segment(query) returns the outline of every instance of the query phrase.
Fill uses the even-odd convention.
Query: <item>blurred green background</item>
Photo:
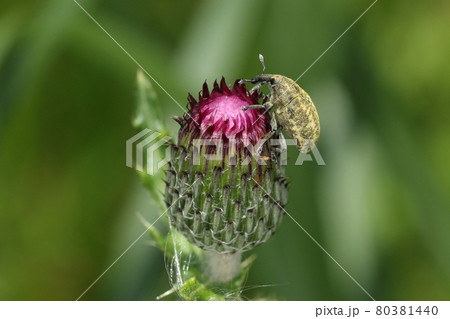
[[[321,167],[311,162],[295,167],[296,149],[290,150],[291,163],[286,170],[292,181],[287,209],[376,300],[450,300],[450,103],[450,1],[381,0],[300,79],[299,84],[312,96],[321,118],[322,134],[318,147],[327,165]],[[151,222],[160,214],[134,170],[125,166],[125,141],[135,133],[131,123],[136,97],[136,64],[71,0],[15,1],[3,0],[0,4],[0,300],[75,300],[145,229],[136,213]],[[223,75],[229,82],[260,73],[259,52],[265,55],[267,71],[297,78],[373,1],[293,0],[116,1],[80,0],[81,4],[183,106],[188,92],[198,93],[205,78],[210,83]],[[369,300],[362,290],[289,219],[285,218],[276,235],[253,252],[258,256],[247,282],[246,297],[288,300]],[[170,288],[162,253],[149,245],[145,235],[82,299],[87,300],[151,300]],[[163,111],[172,128],[170,116],[183,113],[163,91],[157,88]]]

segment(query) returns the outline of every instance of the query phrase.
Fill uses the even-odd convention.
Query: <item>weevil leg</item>
[[[262,81],[260,82],[253,87],[250,91],[251,94],[255,92],[255,91],[260,89],[262,85],[266,84],[268,82],[264,81]]]
[[[280,148],[280,153],[283,153],[287,151],[287,146],[286,141],[282,132],[281,131],[281,127],[279,132]]]
[[[242,79],[237,82],[241,85],[245,83],[251,82],[251,80],[249,79]]]
[[[265,102],[267,103],[254,105],[249,105],[242,108],[243,111],[245,111],[249,109],[266,109],[267,111],[271,109],[273,106],[274,105],[270,102]]]
[[[273,148],[271,154],[271,158],[273,162],[286,163],[286,158],[287,146],[286,141],[280,127],[279,127],[277,131],[279,133],[277,134],[278,138],[277,143],[273,145]]]
[[[270,93],[269,95],[264,94],[266,93],[260,92],[260,95],[263,100],[266,98],[269,98],[270,97]]]
[[[257,154],[260,155],[262,151],[262,149],[265,143],[276,133],[278,129],[277,126],[277,122],[275,117],[272,113],[270,121],[271,131],[261,138],[258,143],[257,148]]]
[[[250,89],[250,94],[253,94],[255,91],[260,89],[262,85],[266,84],[268,82],[266,81],[262,81],[260,82]],[[245,83],[256,83],[251,81],[253,80],[248,79],[241,79],[238,83],[241,85]]]
[[[256,146],[256,152],[258,155],[259,156],[261,155],[264,144],[273,136],[275,132],[273,131],[271,131],[269,132],[259,140]]]
[[[258,105],[250,105],[243,107],[242,108],[243,111],[245,111],[249,109],[265,109],[265,106],[264,105],[260,105],[256,104]]]
[[[278,125],[274,114],[272,114],[270,120],[271,132],[275,133],[278,129]]]

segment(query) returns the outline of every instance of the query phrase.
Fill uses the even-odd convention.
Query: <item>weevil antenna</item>
[[[263,75],[265,71],[265,67],[264,58],[262,54],[259,54],[259,59],[261,63],[263,68],[262,73]]]

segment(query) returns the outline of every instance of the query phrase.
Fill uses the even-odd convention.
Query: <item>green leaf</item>
[[[158,102],[157,95],[151,83],[141,70],[137,70],[137,103],[135,116],[132,123],[134,127],[140,130],[148,129],[152,132],[156,132],[160,135],[151,143],[154,144],[170,136],[169,131],[166,127],[161,114],[161,108]],[[164,185],[164,172],[162,169],[158,169],[153,175],[148,174],[145,172],[138,172],[145,186],[149,191],[153,199],[155,200],[162,211],[166,211],[166,206],[163,199]],[[167,142],[160,147],[154,150],[154,162],[158,163],[166,157]]]
[[[141,130],[147,128],[161,133],[167,135],[169,135],[163,120],[161,112],[161,108],[159,104],[156,92],[151,83],[141,69],[138,69],[137,74],[137,85],[138,91],[136,113],[132,123],[134,127]]]

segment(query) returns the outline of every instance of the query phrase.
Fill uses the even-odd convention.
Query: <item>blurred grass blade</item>
[[[253,43],[252,38],[256,32],[264,9],[264,4],[254,0],[247,1],[232,0],[228,1],[205,1],[200,9],[196,14],[184,36],[180,48],[175,56],[172,73],[177,75],[183,87],[191,90],[206,79],[213,79],[223,75],[227,78],[234,77],[240,62]]]

